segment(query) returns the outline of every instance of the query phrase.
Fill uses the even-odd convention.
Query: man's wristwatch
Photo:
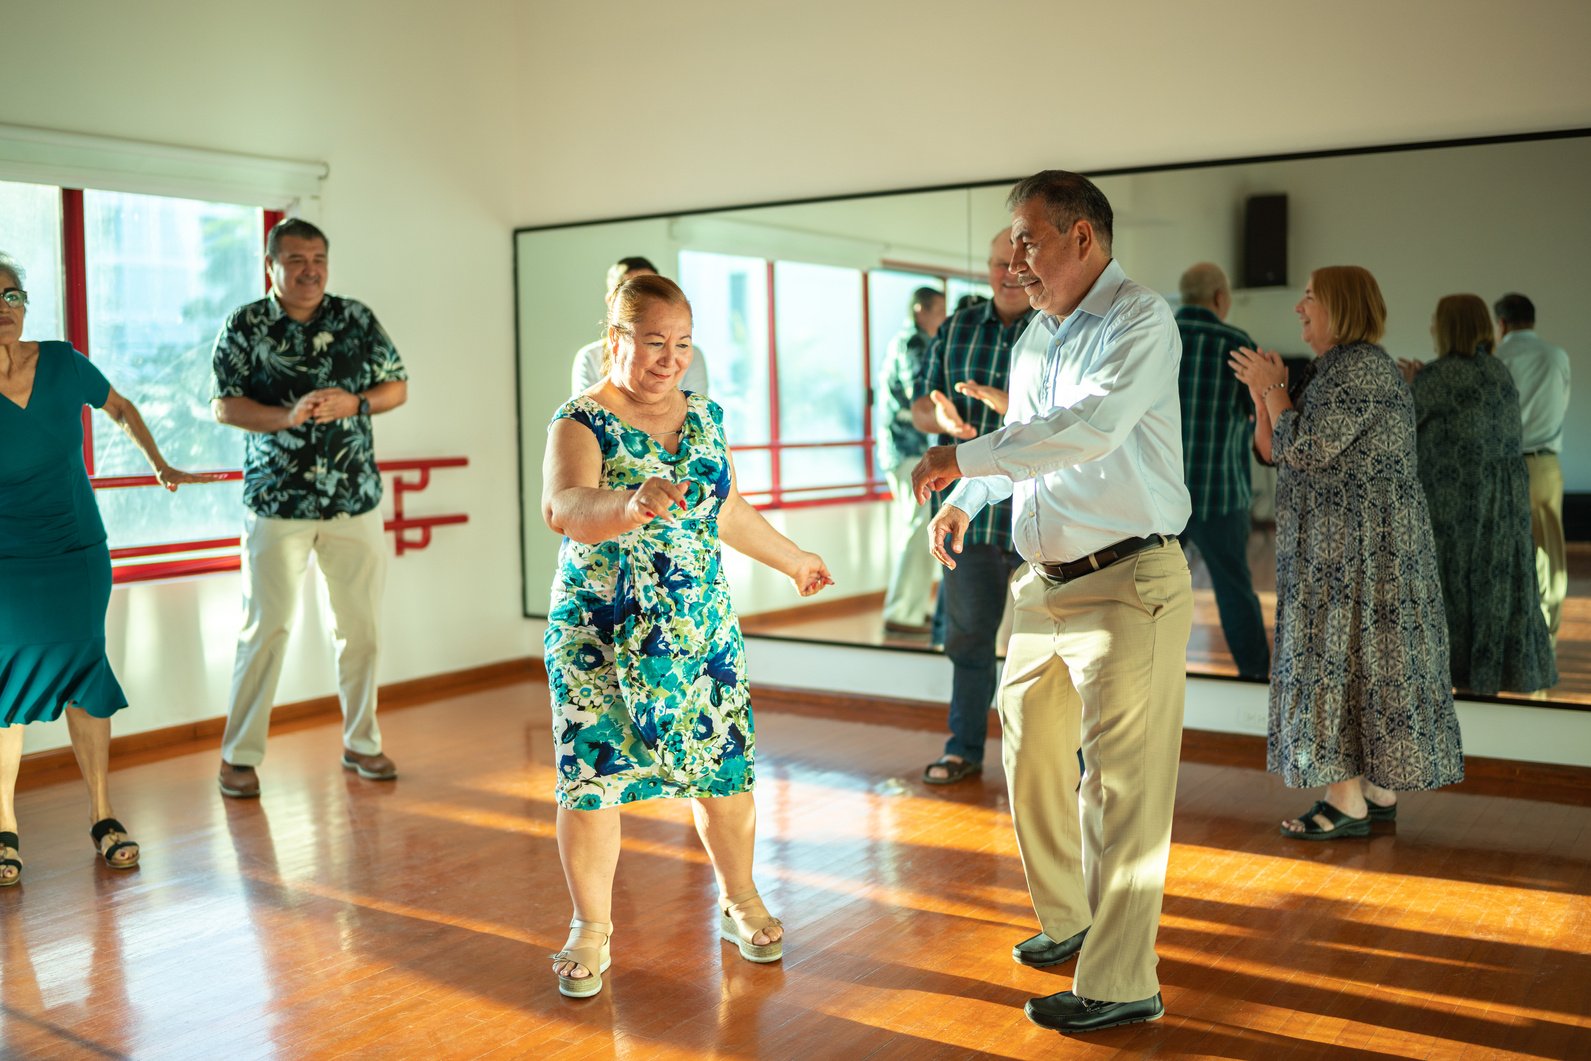
[[[369,399],[366,395],[361,393],[358,396],[359,401],[358,406],[358,414],[361,416],[369,416],[371,411]]]

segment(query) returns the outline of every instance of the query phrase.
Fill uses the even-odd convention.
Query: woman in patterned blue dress
[[[96,367],[67,343],[22,341],[28,299],[22,266],[0,254],[0,887],[17,885],[22,873],[14,798],[26,724],[66,717],[71,744],[90,793],[90,837],[108,867],[128,870],[139,862],[139,849],[113,814],[108,783],[110,716],[128,704],[105,655],[105,616],[113,584],[106,535],[83,460],[82,407],[100,407],[131,437],[167,489],[215,478],[178,471],[166,464],[134,405],[113,389]]]
[[[1231,365],[1256,399],[1256,449],[1278,468],[1276,512],[1277,594],[1276,638],[1268,731],[1268,767],[1292,787],[1326,786],[1325,796],[1302,814],[1281,824],[1284,837],[1314,841],[1369,835],[1370,821],[1395,818],[1397,792],[1432,789],[1463,779],[1463,757],[1449,674],[1446,623],[1430,519],[1417,474],[1413,398],[1393,361],[1376,342],[1384,332],[1385,304],[1374,278],[1362,267],[1340,266],[1316,270],[1297,308],[1305,341],[1319,357],[1296,409],[1287,391],[1287,371],[1278,354],[1244,348],[1234,353]]]
[[[1558,679],[1551,641],[1539,601],[1531,525],[1528,473],[1522,453],[1522,423],[1518,392],[1508,366],[1489,354],[1494,340],[1490,311],[1479,295],[1449,295],[1439,301],[1431,327],[1439,358],[1432,363],[1399,362],[1412,390],[1417,419],[1419,478],[1425,491],[1437,547],[1448,627],[1452,678],[1457,687],[1488,695],[1501,691],[1530,692],[1551,687]]]
[[[752,882],[754,739],[742,639],[720,563],[719,541],[787,575],[803,597],[832,583],[822,559],[777,532],[737,492],[719,406],[702,396],[677,389],[691,358],[689,304],[676,284],[647,274],[627,281],[609,303],[606,378],[559,409],[551,425],[544,472],[543,513],[550,528],[564,536],[545,641],[556,750],[559,848],[575,911],[568,943],[554,958],[560,993],[573,997],[596,995],[609,960],[612,883],[619,850],[621,805],[651,798],[689,798],[719,885],[719,933],[751,961],[770,962],[782,957],[782,926],[769,915]]]

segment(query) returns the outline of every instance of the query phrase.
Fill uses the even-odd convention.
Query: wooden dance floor
[[[596,999],[559,997],[546,957],[563,943],[569,911],[555,844],[546,686],[524,680],[383,714],[388,747],[403,771],[396,783],[366,783],[338,769],[338,725],[319,719],[274,734],[259,801],[223,801],[214,788],[215,746],[189,747],[114,772],[118,812],[144,846],[141,868],[118,874],[94,862],[82,789],[75,777],[37,776],[19,795],[25,883],[0,891],[0,1054],[7,1058],[720,1058],[885,1059],[1197,1056],[1260,1058],[1565,1058],[1590,1056],[1591,817],[1585,785],[1504,790],[1478,785],[1407,797],[1399,821],[1366,841],[1303,843],[1279,838],[1275,823],[1309,802],[1218,741],[1191,735],[1182,770],[1160,949],[1166,1019],[1068,1040],[1026,1022],[1023,1001],[1070,987],[1069,965],[1048,972],[1015,966],[1009,947],[1034,931],[997,765],[980,780],[944,791],[915,780],[940,747],[939,718],[905,720],[883,709],[862,722],[786,708],[770,693],[759,714],[760,886],[788,931],[783,964],[752,966],[716,937],[713,881],[683,804],[659,801],[629,808],[616,892],[613,967]]]

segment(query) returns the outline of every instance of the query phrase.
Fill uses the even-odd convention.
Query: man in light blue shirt
[[[1178,375],[1181,341],[1172,310],[1160,296],[1129,279],[1111,255],[1112,211],[1107,199],[1086,177],[1048,170],[1017,184],[1010,196],[1014,269],[1038,315],[1012,351],[1009,406],[1001,429],[963,443],[931,448],[913,473],[917,497],[956,484],[929,526],[935,557],[952,568],[970,519],[986,504],[1013,498],[1013,540],[1029,567],[1014,583],[1014,623],[998,699],[1013,821],[1041,932],[1012,950],[1018,963],[1047,967],[1078,957],[1072,990],[1029,1001],[1026,1014],[1039,1025],[1074,1034],[1162,1016],[1154,946],[1162,901],[1180,749],[1192,597],[1188,567],[1176,539],[1192,512],[1183,476]]]
[[[1536,311],[1531,299],[1513,292],[1494,303],[1501,338],[1494,355],[1509,368],[1519,394],[1522,419],[1522,447],[1529,478],[1532,531],[1536,547],[1538,588],[1550,635],[1556,644],[1568,582],[1566,541],[1563,526],[1563,480],[1559,455],[1562,449],[1563,426],[1569,402],[1571,374],[1569,358],[1565,350],[1541,339],[1534,330]]]

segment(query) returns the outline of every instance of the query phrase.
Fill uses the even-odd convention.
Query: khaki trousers
[[[1567,594],[1568,583],[1565,539],[1562,514],[1563,494],[1563,481],[1559,456],[1551,453],[1525,457],[1529,478],[1532,532],[1535,544],[1538,589],[1549,632],[1555,643],[1560,627],[1562,606]]]
[[[1077,960],[1073,990],[1087,999],[1136,1002],[1159,991],[1154,946],[1162,905],[1179,759],[1185,695],[1185,655],[1191,627],[1192,597],[1189,570],[1180,546],[1172,541],[1070,582],[1054,585],[1029,566],[1015,584],[1014,622],[998,699],[1013,820],[1030,893],[1041,928],[1050,938],[1061,941],[1088,927],[1089,934]],[[1079,787],[1077,753],[1080,746],[1085,769]]]
[[[310,552],[314,552],[327,587],[334,623],[333,630],[346,749],[369,756],[381,752],[381,738],[376,720],[377,617],[384,584],[387,551],[380,508],[354,517],[319,520],[271,519],[247,512],[242,556],[243,622],[238,641],[227,721],[222,744],[222,758],[233,765],[255,766],[263,762],[271,709],[284,659],[291,622],[297,611]]]

